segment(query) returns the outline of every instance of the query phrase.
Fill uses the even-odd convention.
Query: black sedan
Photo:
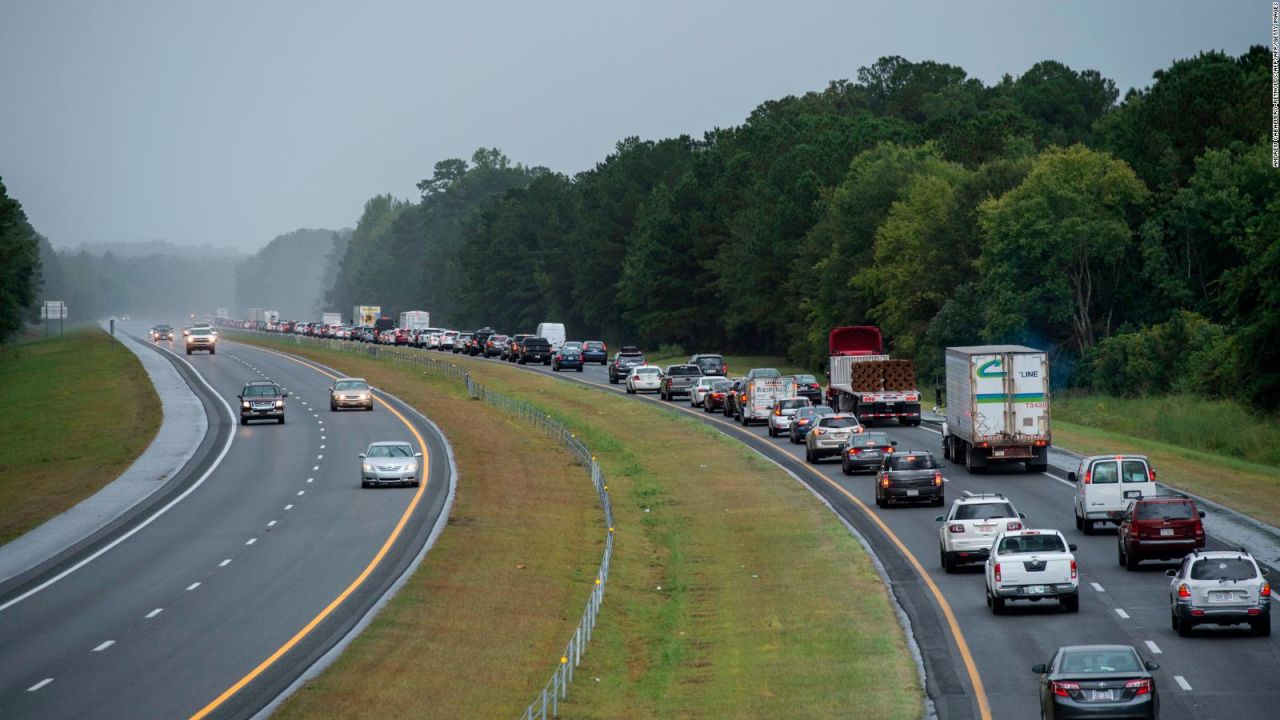
[[[604,366],[608,361],[607,346],[603,341],[589,340],[582,343],[582,352],[584,362],[589,362],[598,363]]]
[[[1083,645],[1060,647],[1050,663],[1033,666],[1032,670],[1040,675],[1040,700],[1042,717],[1054,720],[1065,718],[1134,718],[1153,719],[1159,717],[1159,700],[1156,682],[1151,673],[1159,668],[1158,664],[1144,660],[1132,645]]]
[[[853,433],[840,452],[843,474],[850,475],[860,471],[875,472],[880,466],[885,457],[893,453],[897,443],[890,440],[887,434],[883,432]]]
[[[796,383],[796,393],[801,397],[809,399],[811,403],[816,406],[821,404],[823,393],[820,385],[814,375],[800,374],[794,376]]]
[[[902,453],[895,453],[884,458],[878,472],[875,498],[877,506],[886,507],[891,504],[906,502],[912,503],[927,502],[938,507],[944,504],[944,482],[940,467],[930,452],[913,450]]]
[[[584,362],[582,353],[577,348],[563,348],[552,356],[552,367],[553,371],[572,369],[582,372],[584,368]]]

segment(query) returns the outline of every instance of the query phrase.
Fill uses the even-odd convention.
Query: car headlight
[[[277,400],[275,403],[275,407],[278,408],[283,408],[284,404],[283,400]]]
[[[251,406],[250,402],[246,401],[245,400],[242,404],[243,408],[247,409],[251,407]]]
[[[365,472],[373,472],[374,470],[374,466],[368,463],[364,463],[362,467]]]
[[[410,472],[416,472],[418,468],[416,461],[411,461],[405,465],[405,471]]]

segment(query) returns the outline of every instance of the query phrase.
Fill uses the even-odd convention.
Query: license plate
[[[919,491],[915,489],[910,489],[906,491],[906,495],[910,497],[915,497],[919,495]]]
[[[1170,528],[1162,528],[1160,532],[1161,536],[1174,536],[1174,529]]]
[[[1123,494],[1124,498],[1128,499],[1133,498],[1141,498],[1142,494],[1141,490],[1134,490],[1132,491],[1125,491]]]
[[[1210,600],[1217,602],[1231,602],[1234,598],[1234,593],[1230,592],[1217,591],[1210,593]]]
[[[1044,594],[1047,590],[1046,586],[1028,586],[1025,591],[1029,594]]]
[[[1090,693],[1090,700],[1095,702],[1106,701],[1116,701],[1115,690],[1092,690]]]
[[[1005,450],[1001,449],[995,449],[992,451],[992,455],[997,457],[1002,456],[1005,454]]]

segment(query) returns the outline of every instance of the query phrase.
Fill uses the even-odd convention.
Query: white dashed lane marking
[[[147,614],[145,617],[149,619],[155,617],[160,614],[164,610],[161,608],[156,608]]]
[[[93,652],[101,652],[107,649],[112,646],[116,642],[113,640],[108,640],[93,649]]]
[[[1146,645],[1150,650],[1154,654],[1162,654],[1162,650],[1152,641],[1148,640],[1144,641]]]
[[[284,506],[284,510],[287,511],[292,509],[293,507],[293,505],[291,504],[287,504],[289,505]]]
[[[227,558],[229,559],[224,559],[220,564],[219,562],[219,567],[224,567],[231,563],[233,559]]]
[[[312,483],[314,482],[314,478],[309,478],[305,481],[308,483]]]
[[[1174,678],[1175,682],[1179,685],[1182,690],[1189,692],[1193,689],[1191,686],[1182,675],[1175,675]]]
[[[47,685],[53,681],[53,678],[46,678],[32,686],[27,689],[27,692],[34,692],[39,690]]]
[[[305,494],[305,490],[300,490],[299,492],[298,490],[297,496],[302,496]]]
[[[1126,611],[1116,607],[1115,611],[1117,615],[1124,619],[1129,619],[1130,617]]]
[[[317,471],[319,470],[319,466],[318,465],[313,467],[313,471]]]
[[[1106,591],[1100,584],[1096,582],[1092,582],[1091,584],[1095,591],[1101,593]]]
[[[273,527],[276,525],[277,521],[273,520],[267,523],[267,527]]]
[[[251,538],[244,544],[248,545],[252,545],[256,542],[256,538]]]
[[[187,587],[186,591],[190,592],[201,586],[201,582],[195,582]]]

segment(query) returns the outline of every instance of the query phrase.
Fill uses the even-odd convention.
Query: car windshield
[[[583,347],[589,350],[600,350],[604,349],[604,343],[597,341],[587,341]]]
[[[1000,543],[998,551],[1003,554],[1064,552],[1066,548],[1061,538],[1055,534],[1050,535],[1024,535],[1004,537]]]
[[[856,418],[846,417],[831,417],[820,420],[820,427],[827,428],[850,428],[858,426],[858,422]]]
[[[1201,580],[1216,581],[1220,580],[1235,581],[1257,578],[1257,572],[1252,562],[1242,558],[1206,558],[1198,561],[1191,567],[1190,578],[1194,580]]]
[[[573,341],[570,341],[563,343],[562,348],[565,349],[580,349],[584,346],[581,342]]]
[[[1018,517],[1010,504],[1003,502],[985,502],[983,503],[968,503],[957,506],[954,520],[979,520]]]
[[[781,377],[780,371],[775,368],[757,368],[750,371],[749,375],[754,378],[766,378]]]
[[[398,444],[394,445],[375,445],[370,447],[366,457],[373,458],[406,458],[412,456],[411,447],[406,444]]]
[[[190,332],[191,335],[195,335],[204,336],[210,335],[212,331],[206,328],[193,328]]]
[[[341,391],[347,391],[366,390],[368,387],[364,381],[346,380],[338,381],[335,385],[335,389]]]
[[[891,442],[886,433],[872,432],[874,433],[857,434],[853,435],[849,442],[851,446],[862,447],[891,446]]]
[[[1139,672],[1143,670],[1138,657],[1132,650],[1122,649],[1083,649],[1064,651],[1058,671],[1064,673],[1099,673],[1122,672]]]
[[[892,470],[923,470],[936,469],[937,465],[931,454],[905,454],[903,455],[895,455],[889,461],[889,468]]]
[[[794,376],[797,383],[811,384],[815,384],[817,382],[815,376],[811,375],[805,375],[796,375]]]
[[[167,325],[160,325],[155,328],[160,331],[170,331],[171,327]]]
[[[815,415],[830,415],[835,413],[834,409],[828,406],[824,405],[820,405],[813,408]]]
[[[809,401],[806,399],[787,399],[785,400],[778,401],[778,407],[783,410],[793,409],[797,409],[809,406]]]
[[[259,386],[249,386],[245,388],[242,394],[246,397],[273,397],[278,394],[277,390],[274,386],[268,385],[263,385]]]
[[[1135,517],[1139,520],[1189,520],[1196,518],[1196,512],[1190,502],[1144,502],[1136,504]]]
[[[637,375],[652,375],[659,374],[660,370],[655,367],[638,367],[633,372]]]

